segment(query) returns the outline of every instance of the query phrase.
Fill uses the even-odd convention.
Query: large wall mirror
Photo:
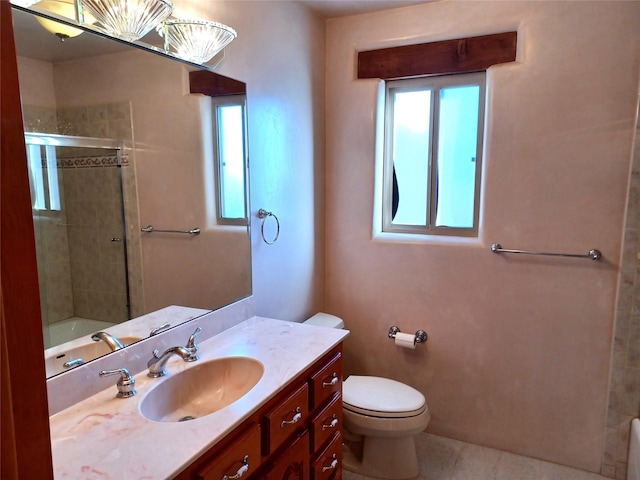
[[[242,142],[239,173],[245,188],[234,187],[243,215],[235,221],[224,221],[218,185],[222,178],[232,186],[233,172],[222,172],[221,147],[231,140],[217,138],[216,101],[209,96],[191,93],[189,79],[196,66],[87,31],[63,41],[42,27],[33,14],[21,8],[13,8],[14,25],[32,197],[45,346],[50,349],[81,339],[90,339],[91,335],[174,304],[210,311],[251,295],[251,252],[246,207],[248,197],[246,171],[246,93],[237,88],[244,83],[232,80],[233,91],[218,91],[242,110],[240,131],[234,135]]]

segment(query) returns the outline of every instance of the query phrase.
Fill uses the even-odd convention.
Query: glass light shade
[[[10,3],[20,6],[25,7],[25,8],[39,2],[41,0],[11,0]]]
[[[94,17],[101,28],[108,34],[127,41],[134,41],[142,37],[169,16],[174,8],[169,0],[82,0],[83,9]]]
[[[203,64],[212,58],[238,36],[235,30],[221,23],[210,21],[186,19],[169,19],[157,28],[160,35],[165,37],[165,47],[168,51],[167,45],[174,49],[177,56],[183,59],[194,63]]]
[[[67,18],[75,22],[77,19],[74,0],[40,0],[37,5],[38,9],[52,13],[61,17]],[[37,21],[48,31],[63,39],[77,36],[84,32],[83,30],[76,28],[51,20],[42,17],[36,16]],[[85,18],[85,23],[89,24],[96,20],[88,14]]]

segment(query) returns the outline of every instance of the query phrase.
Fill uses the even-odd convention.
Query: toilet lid
[[[391,379],[369,376],[357,376],[351,375],[343,383],[343,407],[358,413],[369,414],[374,416],[407,417],[420,414],[426,407],[426,401],[424,395],[415,389],[409,386]]]

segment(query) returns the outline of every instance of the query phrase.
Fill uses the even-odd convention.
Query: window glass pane
[[[392,219],[393,224],[402,225],[425,226],[427,221],[428,173],[430,138],[431,91],[427,90],[415,91],[395,92],[393,96],[393,167],[397,183],[397,200],[394,204],[398,208]]]
[[[32,205],[35,210],[46,210],[44,178],[43,173],[41,149],[39,145],[29,144],[27,146],[27,153],[29,168],[29,172],[31,191]]]
[[[478,116],[480,87],[475,85],[444,88],[440,90],[440,103],[438,131],[437,178],[437,196],[435,226],[441,226],[463,228],[472,228],[474,220],[474,207],[476,176],[476,162],[478,135]]]
[[[61,210],[58,176],[57,158],[56,151],[56,147],[48,144],[45,148],[46,156],[47,174],[49,198],[49,210]]]
[[[245,183],[244,150],[243,107],[239,105],[218,106],[218,130],[220,162],[219,166],[220,188],[220,216],[224,218],[246,218],[245,205]]]

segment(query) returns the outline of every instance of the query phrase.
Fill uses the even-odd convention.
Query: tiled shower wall
[[[78,236],[78,229],[74,232],[52,227],[61,222],[72,223],[67,219],[40,218],[35,221],[37,238],[50,249],[55,249],[56,255],[37,259],[47,262],[47,278],[43,279],[45,287],[41,293],[46,298],[49,311],[44,314],[46,322],[51,323],[73,315],[96,319],[112,320],[123,314],[115,312],[125,303],[118,297],[123,295],[124,284],[120,281],[113,284],[93,281],[98,277],[90,273],[97,268],[110,271],[110,278],[123,278],[116,270],[122,268],[114,264],[106,266],[90,260],[88,265],[80,265],[79,260],[69,261],[69,252],[81,252],[76,258],[88,260],[87,246],[96,243],[86,236]],[[119,139],[132,143],[133,139],[130,102],[74,108],[57,109],[23,105],[25,131]],[[134,151],[125,151],[127,161],[122,168],[125,214],[127,221],[127,251],[129,275],[130,312],[133,317],[143,314],[144,303],[142,286],[141,257],[134,159]],[[65,214],[74,216],[74,222],[89,214],[97,202],[114,200],[109,195],[119,195],[112,181],[91,180],[98,168],[103,169],[97,175],[104,178],[107,170],[102,167],[89,167],[80,159],[75,160],[84,167],[78,169],[72,160],[67,162],[62,175],[64,182],[62,188],[75,196],[75,209]],[[72,268],[77,272],[73,276],[74,292],[63,290],[63,281],[71,276]],[[98,197],[94,200],[85,199],[78,201],[77,192],[89,193],[98,191]],[[106,248],[115,247],[111,243]],[[83,205],[87,208],[77,208]]]
[[[619,276],[619,285],[609,390],[609,402],[607,415],[605,451],[603,455],[601,473],[606,476],[622,480],[626,475],[630,425],[632,418],[640,416],[640,231],[640,130],[636,119],[636,126],[632,168],[629,187],[622,259]]]
[[[114,323],[119,323],[128,319],[125,261],[125,252],[122,241],[111,240],[123,236],[123,219],[122,196],[120,184],[120,172],[117,166],[117,157],[102,154],[91,156],[59,157],[59,161],[63,162],[62,175],[64,190],[64,209],[67,219],[74,310],[75,316]]]

